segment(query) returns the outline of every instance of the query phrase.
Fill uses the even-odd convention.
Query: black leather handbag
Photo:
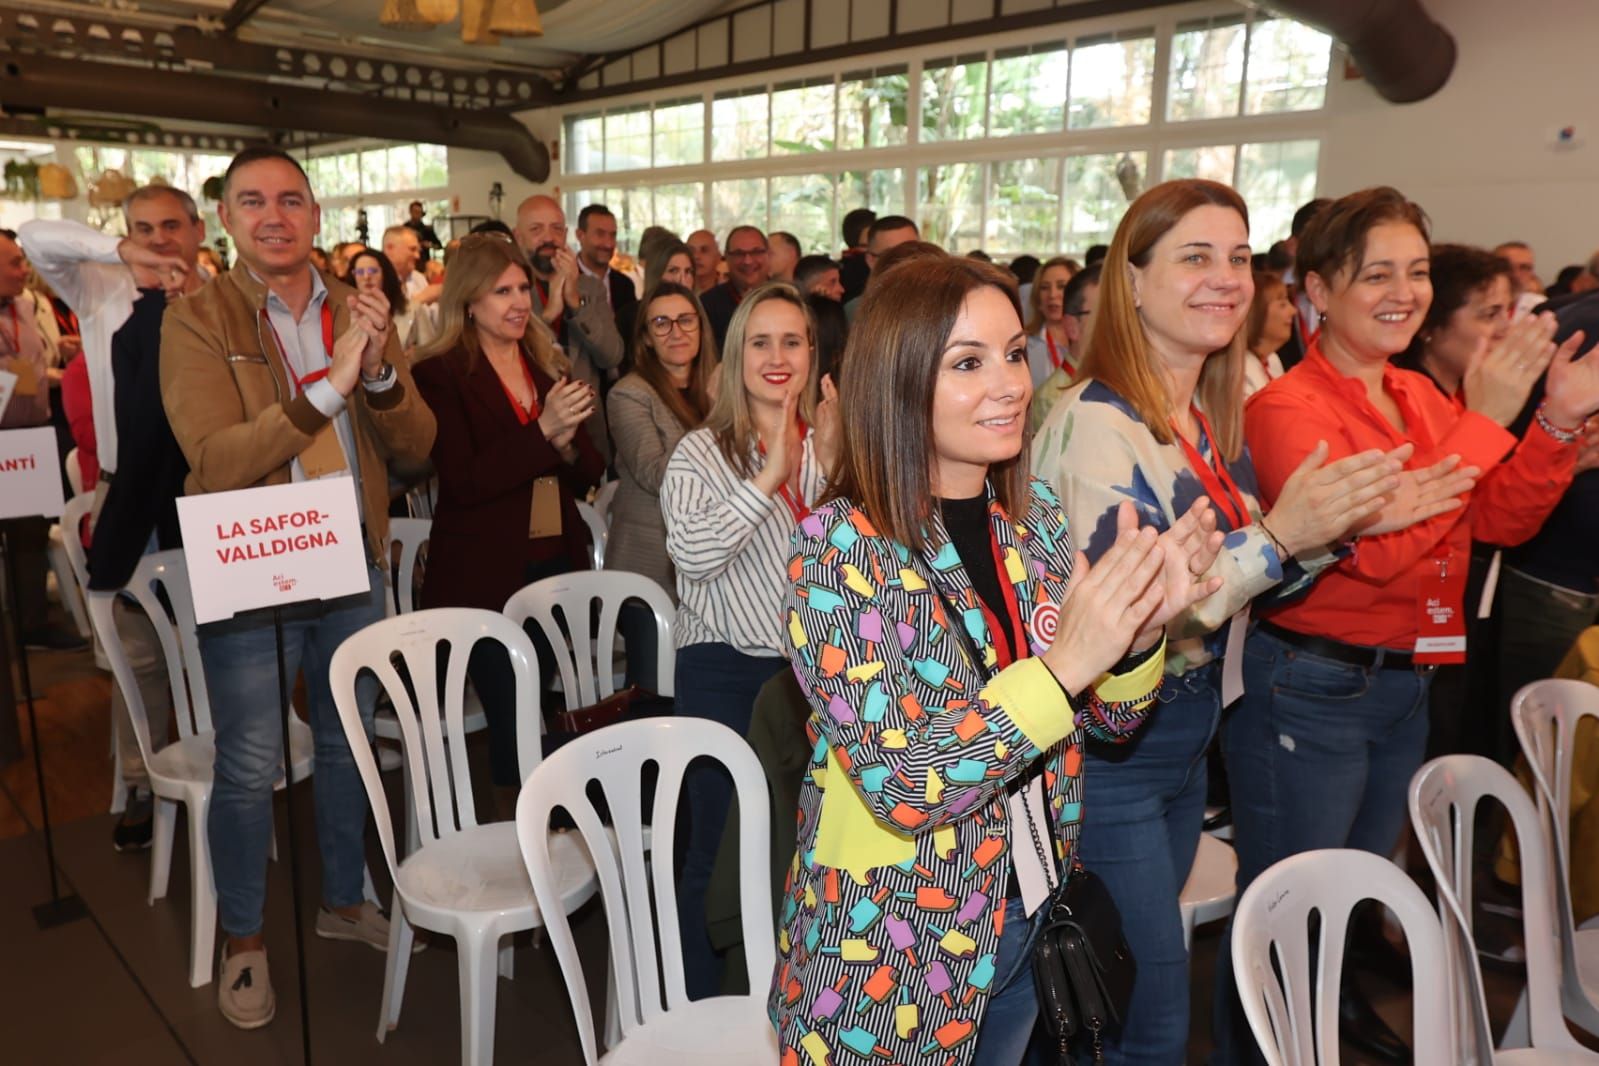
[[[1137,964],[1123,936],[1119,911],[1101,879],[1086,870],[1076,869],[1049,901],[1047,916],[1034,948],[1033,969],[1042,1022],[1056,1043],[1063,1063],[1071,1062],[1069,1044],[1085,1031],[1090,1035],[1095,1062],[1102,1061],[1102,1030],[1120,1024],[1132,994]]]

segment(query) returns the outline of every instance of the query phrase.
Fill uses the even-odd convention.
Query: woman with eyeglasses
[[[403,350],[409,353],[432,340],[435,330],[431,316],[407,297],[403,283],[387,257],[373,248],[358,247],[350,257],[345,280],[359,291],[381,292],[389,301],[392,323]]]
[[[415,355],[415,382],[440,425],[431,455],[440,482],[421,597],[423,607],[474,607],[497,611],[526,583],[588,566],[590,539],[574,503],[598,483],[605,467],[584,426],[597,403],[592,387],[569,376],[571,368],[533,307],[531,267],[516,245],[493,234],[467,236],[451,259],[440,301],[441,333]],[[505,650],[481,641],[470,654],[469,673],[487,716],[492,778],[502,816],[513,808],[521,780],[516,746],[514,678]],[[554,657],[541,634],[532,633],[543,679],[554,676]]]
[[[682,437],[702,422],[711,405],[710,382],[717,366],[716,346],[697,295],[683,284],[665,280],[646,292],[632,335],[632,371],[614,385],[605,400],[619,482],[610,511],[610,532],[606,552],[606,568],[638,573],[653,579],[676,600],[676,577],[668,551],[660,498],[667,462]],[[627,649],[627,681],[653,691],[657,686],[654,614],[637,602],[625,604],[619,619]]]

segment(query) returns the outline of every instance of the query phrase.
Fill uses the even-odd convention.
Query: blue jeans
[[[1220,716],[1219,667],[1213,663],[1180,677],[1167,677],[1158,693],[1158,702],[1142,730],[1126,745],[1088,744],[1084,764],[1085,817],[1077,852],[1086,868],[1101,877],[1120,910],[1123,931],[1137,964],[1137,978],[1121,1030],[1106,1034],[1103,1044],[1105,1062],[1179,1066],[1185,1061],[1189,1034],[1189,978],[1179,899],[1195,855],[1203,823],[1207,777],[1205,754]]]
[[[995,980],[979,1028],[972,1066],[1019,1066],[1033,1034],[1038,1011],[1038,1003],[1032,967],[1032,956],[1037,934],[1048,912],[1047,906],[1041,906],[1029,921],[1018,896],[1004,900],[1005,918],[995,957]]]
[[[1349,848],[1390,856],[1405,824],[1408,783],[1423,761],[1428,729],[1428,695],[1433,671],[1428,667],[1397,669],[1363,668],[1312,655],[1258,629],[1248,637],[1244,658],[1245,697],[1231,710],[1221,738],[1230,784],[1238,863],[1237,888],[1239,895],[1269,866],[1292,855],[1316,849]],[[1240,1005],[1231,967],[1230,927],[1218,950],[1213,1021],[1217,1064],[1261,1061]]]
[[[721,994],[721,962],[712,947],[707,929],[705,899],[711,873],[732,802],[733,780],[721,765],[700,760],[688,767],[684,785],[690,812],[688,843],[678,886],[678,911],[687,995],[693,1000]],[[706,717],[727,726],[741,737],[747,736],[754,702],[762,686],[780,671],[788,668],[788,661],[780,656],[760,657],[747,655],[724,643],[701,643],[677,649],[675,671],[676,715]]]
[[[216,737],[214,782],[207,825],[221,928],[230,937],[257,935],[262,929],[266,868],[273,824],[273,789],[282,774],[283,746],[274,628],[271,619],[259,615],[202,626],[198,635]],[[313,787],[323,879],[323,902],[330,907],[352,906],[363,900],[364,833],[369,803],[331,696],[328,671],[333,653],[346,638],[384,616],[382,572],[370,569],[370,593],[285,609],[283,627],[285,666],[290,685],[303,668],[314,747]],[[378,681],[367,673],[358,685],[358,702],[366,734],[370,739]]]

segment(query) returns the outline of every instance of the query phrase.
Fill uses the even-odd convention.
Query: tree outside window
[[[1068,128],[1081,129],[1148,124],[1150,119],[1155,43],[1152,35],[1123,40],[1107,38],[1081,40],[1072,50],[1069,83]]]
[[[842,75],[837,93],[838,125],[837,143],[840,150],[854,150],[906,144],[908,120],[909,75],[906,67],[900,66],[869,71],[851,72]]]
[[[982,163],[960,163],[920,169],[918,177],[918,220],[922,238],[957,254],[982,247],[981,221],[984,167]]]
[[[1030,158],[990,163],[989,209],[984,249],[995,256],[1012,256],[1026,252],[1046,259],[1057,252],[1061,211],[1062,160],[1055,158]]]
[[[988,64],[981,55],[927,61],[924,65],[921,83],[921,139],[925,142],[959,141],[980,138],[984,135]]]
[[[1242,19],[1233,18],[1218,24],[1206,22],[1178,30],[1173,37],[1166,117],[1173,121],[1236,116],[1241,107],[1246,30]]]
[[[991,82],[989,92],[989,135],[994,136],[1019,135],[1054,132],[1064,128],[1069,68],[1069,52],[1062,43],[1037,51],[1027,48],[997,52],[991,66]]]

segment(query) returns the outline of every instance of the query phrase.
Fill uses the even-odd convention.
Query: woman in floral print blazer
[[[786,619],[795,672],[814,709],[807,728],[814,755],[800,794],[798,842],[779,912],[779,960],[769,1003],[787,1064],[1019,1062],[1036,1016],[1030,956],[1039,900],[1070,871],[1082,808],[1080,736],[1121,739],[1137,728],[1161,676],[1164,621],[1220,586],[1195,577],[1210,567],[1221,540],[1203,503],[1159,539],[1125,508],[1117,544],[1091,569],[1073,561],[1065,516],[1048,486],[1027,478],[1022,456],[1030,386],[1016,294],[1004,275],[984,263],[946,257],[905,264],[884,276],[867,297],[850,335],[853,371],[841,392],[842,456],[834,496],[803,519],[795,536]],[[950,632],[960,624],[970,645]]]

